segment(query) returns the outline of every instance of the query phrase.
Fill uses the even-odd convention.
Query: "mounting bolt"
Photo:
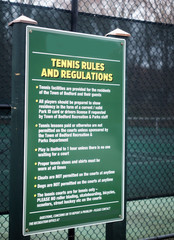
[[[26,232],[29,232],[29,229],[27,227]]]

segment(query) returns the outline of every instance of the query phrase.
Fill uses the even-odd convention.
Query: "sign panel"
[[[54,230],[115,221],[122,221],[124,217],[124,150],[125,121],[124,117],[125,111],[125,40],[109,38],[28,26],[26,36],[26,83],[25,122],[24,177],[24,199],[23,234],[27,235]]]

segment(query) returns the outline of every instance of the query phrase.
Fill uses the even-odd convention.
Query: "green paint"
[[[25,137],[25,157],[24,206],[24,235],[41,232],[113,221],[122,221],[124,217],[124,132],[124,64],[125,40],[115,39],[39,28],[27,27],[26,77]]]

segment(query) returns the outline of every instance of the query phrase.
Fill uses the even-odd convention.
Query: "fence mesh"
[[[174,17],[173,13],[174,1],[170,0],[165,1],[161,0],[152,1],[142,0],[78,0],[78,12],[77,31],[84,33],[103,35],[118,27],[130,33],[132,37],[127,40],[127,137],[126,141],[127,151],[127,231],[126,235],[129,240],[146,239],[151,237],[168,235],[172,236],[174,227],[174,203],[173,199],[174,191],[174,108],[174,81],[173,77],[174,67]],[[0,2],[0,42],[1,46],[0,63],[0,196],[0,240],[8,239],[8,210],[10,154],[10,121],[11,117],[8,105],[11,101],[11,61],[12,39],[12,29],[7,26],[9,22],[23,14],[38,21],[39,26],[67,30],[71,30],[71,10],[73,1],[67,0],[9,0]],[[106,239],[105,224],[89,227],[75,229],[76,240]],[[30,238],[34,240],[53,239],[67,239],[68,233],[66,229],[65,231],[34,235]]]
[[[11,141],[10,134],[10,110],[7,108],[1,105],[0,112],[0,239],[4,240],[8,239],[8,214],[7,216],[8,211],[9,191],[9,175],[10,155],[10,139]]]

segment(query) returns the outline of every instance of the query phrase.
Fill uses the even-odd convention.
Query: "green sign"
[[[125,113],[125,40],[55,30],[28,26],[26,38],[26,83],[25,102],[24,177],[24,199],[23,234],[26,235],[55,230],[116,221],[122,221],[124,217],[124,169]]]

